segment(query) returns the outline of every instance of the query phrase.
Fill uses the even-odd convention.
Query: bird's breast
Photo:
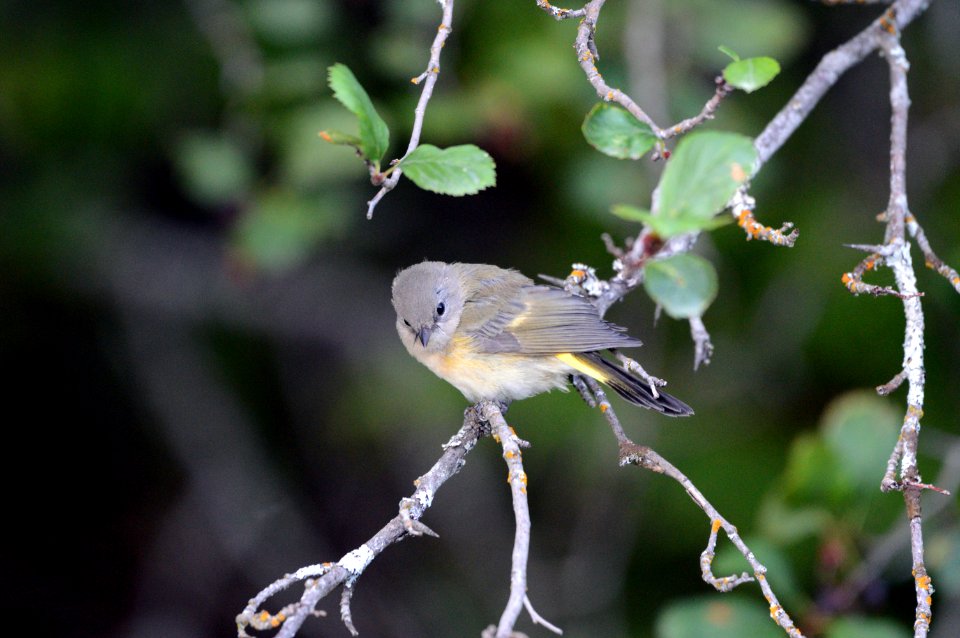
[[[572,371],[569,366],[554,355],[527,355],[511,353],[485,353],[476,351],[471,338],[453,338],[445,350],[433,352],[415,348],[410,353],[438,376],[450,383],[464,394],[469,401],[492,400],[510,401],[526,398],[556,388],[566,389],[567,377]]]

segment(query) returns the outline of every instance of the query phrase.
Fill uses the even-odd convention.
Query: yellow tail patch
[[[609,378],[602,370],[593,365],[588,361],[577,356],[571,353],[562,353],[555,356],[562,361],[579,372],[602,382],[607,383]]]

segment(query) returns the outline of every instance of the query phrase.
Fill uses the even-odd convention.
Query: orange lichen
[[[722,526],[722,521],[719,519],[714,519],[712,523],[711,530],[712,534],[716,534]]]

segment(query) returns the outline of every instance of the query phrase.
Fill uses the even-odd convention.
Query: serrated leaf
[[[660,180],[658,209],[654,213],[663,231],[657,233],[667,237],[692,230],[709,228],[714,223],[713,216],[724,208],[738,187],[749,178],[756,156],[752,140],[746,136],[727,132],[708,131],[691,133],[680,142],[668,163]]]
[[[651,218],[651,214],[648,210],[624,204],[618,204],[611,207],[611,212],[616,216],[627,221],[642,222],[648,222]]]
[[[656,302],[672,317],[678,319],[702,316],[717,295],[718,287],[718,278],[713,265],[698,255],[680,254],[665,259],[653,261],[647,264],[644,270],[644,286],[649,296]]]
[[[767,85],[780,71],[780,64],[771,57],[754,57],[733,62],[724,69],[723,76],[727,83],[748,93],[752,92]]]
[[[354,75],[346,65],[338,63],[328,68],[328,82],[336,98],[349,110],[357,116],[359,128],[360,150],[364,158],[378,165],[386,152],[389,142],[389,129],[377,112],[368,95]]]
[[[587,115],[582,126],[582,131],[587,142],[606,155],[620,159],[640,159],[658,140],[648,125],[638,120],[626,110],[618,106],[598,102]]]
[[[421,188],[437,193],[456,196],[474,194],[488,187],[495,185],[495,164],[489,154],[474,145],[462,145],[441,149],[432,145],[425,144],[418,147],[404,158],[398,165],[407,177]]]
[[[717,49],[735,61],[739,61],[740,57],[737,53],[728,47],[724,45],[720,45]]]

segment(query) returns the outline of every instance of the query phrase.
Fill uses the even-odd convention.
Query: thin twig
[[[527,565],[529,554],[531,524],[527,496],[527,477],[523,469],[521,447],[522,443],[506,422],[499,407],[492,402],[482,402],[478,407],[482,419],[490,424],[492,435],[503,447],[503,456],[508,468],[508,483],[510,484],[516,525],[510,573],[510,592],[508,600],[497,627],[496,638],[510,638],[517,620],[523,609],[527,586]]]
[[[876,387],[876,391],[880,396],[885,396],[890,394],[900,387],[906,378],[906,370],[900,370],[891,380],[886,383]]]
[[[592,0],[583,7],[583,19],[579,25],[574,46],[579,63],[588,80],[602,100],[619,104],[640,121],[646,123],[661,141],[689,131],[706,120],[713,118],[720,102],[734,89],[721,78],[717,77],[714,95],[705,104],[700,113],[668,127],[661,127],[625,92],[606,83],[596,66],[599,57],[595,41],[596,30],[601,10],[606,0]]]
[[[580,18],[585,15],[585,11],[583,8],[575,10],[560,8],[552,5],[546,0],[537,0],[537,6],[559,21],[567,19]]]
[[[706,550],[701,554],[701,571],[703,579],[721,592],[729,591],[738,585],[755,580],[759,582],[763,594],[770,606],[770,615],[779,626],[784,629],[790,638],[803,638],[803,634],[796,627],[785,609],[781,606],[766,577],[766,570],[739,535],[736,528],[723,517],[684,474],[649,447],[637,445],[625,433],[614,410],[608,401],[600,385],[591,378],[585,378],[586,382],[593,394],[595,401],[618,441],[620,466],[633,464],[674,479],[683,487],[690,497],[707,515],[711,522],[711,532]],[[721,528],[751,566],[753,575],[745,573],[735,576],[716,578],[711,569],[718,532]]]
[[[913,214],[908,214],[905,219],[908,232],[914,237],[925,258],[925,265],[947,279],[956,291],[960,294],[960,275],[956,270],[945,263],[935,254],[930,245],[925,233]]]
[[[414,84],[424,84],[415,111],[415,115],[410,139],[403,157],[409,155],[419,144],[421,134],[427,106],[432,96],[433,90],[440,72],[440,55],[446,40],[451,31],[454,0],[438,0],[442,8],[442,19],[430,50],[430,57],[425,71],[410,81]],[[395,167],[390,175],[382,184],[380,189],[368,203],[367,219],[371,219],[376,206],[383,197],[397,185],[402,174],[402,168]]]
[[[690,497],[707,515],[711,522],[711,534],[707,549],[701,556],[701,569],[704,580],[720,591],[728,591],[737,585],[756,579],[759,584],[765,598],[769,605],[770,616],[786,633],[790,638],[802,638],[803,634],[795,625],[787,612],[780,603],[766,577],[767,569],[759,561],[740,536],[736,528],[723,517],[684,474],[649,447],[637,445],[629,441],[620,445],[620,465],[633,464],[672,478],[682,486]],[[710,568],[717,532],[721,528],[751,566],[753,577],[745,573],[740,575],[723,578],[714,577]]]
[[[620,361],[623,368],[626,372],[635,374],[647,383],[654,398],[658,398],[659,394],[657,388],[667,385],[667,381],[651,375],[635,360],[623,354],[617,350],[611,348],[610,352]]]
[[[563,630],[549,622],[538,613],[534,608],[528,596],[524,595],[524,605],[534,624],[542,625],[550,631],[558,635],[563,635]]]
[[[756,239],[768,242],[776,246],[793,247],[799,235],[799,230],[795,228],[792,222],[786,222],[778,229],[766,226],[756,220],[754,213],[756,202],[747,191],[747,187],[743,186],[736,191],[728,207],[735,221],[745,232],[748,240]]]
[[[691,337],[695,346],[694,370],[697,370],[701,364],[709,365],[714,349],[709,333],[701,317],[695,316],[688,319],[691,332]]]

